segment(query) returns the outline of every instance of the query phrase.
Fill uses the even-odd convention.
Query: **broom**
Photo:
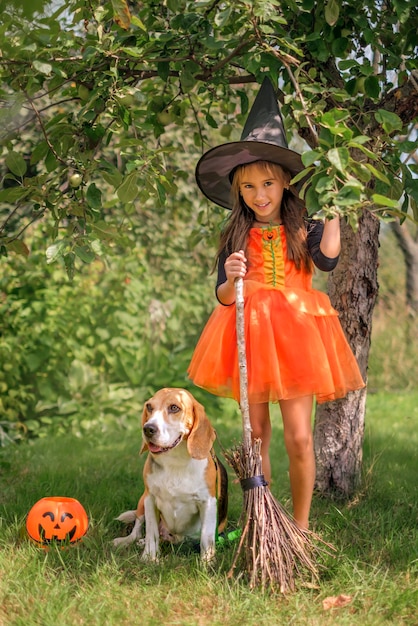
[[[317,546],[314,540],[318,540],[329,548],[333,548],[309,530],[301,530],[276,499],[272,495],[262,473],[261,439],[252,441],[248,397],[248,385],[244,325],[244,311],[243,278],[238,278],[235,283],[236,295],[236,316],[240,385],[240,404],[243,426],[243,439],[241,444],[230,450],[224,451],[225,458],[240,480],[243,491],[243,511],[240,522],[242,529],[240,540],[228,576],[232,577],[237,565],[242,563],[251,588],[260,587],[264,589],[278,590],[284,594],[295,589],[296,579],[309,578],[309,582],[318,581],[318,571],[315,559],[324,550]]]

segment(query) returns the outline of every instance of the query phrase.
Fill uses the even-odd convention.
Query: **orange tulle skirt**
[[[246,292],[244,310],[248,381],[248,397],[250,403],[273,402],[309,395],[315,396],[318,403],[342,398],[350,391],[364,387],[364,383],[356,360],[346,339],[336,311],[332,307],[327,295],[316,290],[290,289],[273,289],[268,286],[252,288],[246,280]],[[189,377],[197,385],[216,395],[235,398],[238,402],[240,395],[238,353],[236,330],[236,307],[218,305],[210,317],[198,342],[188,370]]]

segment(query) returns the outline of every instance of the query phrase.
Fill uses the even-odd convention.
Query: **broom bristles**
[[[268,486],[258,486],[244,491],[244,502],[242,518],[242,534],[228,576],[232,576],[238,564],[243,565],[251,588],[259,587],[277,590],[284,594],[295,590],[296,580],[307,576],[315,582],[319,577],[315,558],[333,548],[312,532],[300,529],[282,506],[273,496]],[[262,474],[260,449],[261,440],[257,439],[253,443],[253,447],[249,449],[243,444],[223,453],[240,480]],[[328,549],[318,546],[318,542]]]

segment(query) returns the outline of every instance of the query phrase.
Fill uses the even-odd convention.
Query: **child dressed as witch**
[[[204,328],[193,355],[188,371],[191,380],[211,393],[240,400],[240,392],[235,303],[235,279],[244,279],[244,309],[248,380],[248,395],[252,436],[261,439],[263,472],[267,482],[271,479],[269,450],[272,433],[269,402],[279,402],[283,421],[285,445],[288,455],[294,519],[300,528],[307,529],[315,477],[315,466],[311,418],[314,398],[319,403],[344,397],[348,392],[365,386],[358,365],[343,332],[338,316],[327,295],[312,288],[314,265],[323,271],[331,271],[337,265],[340,249],[340,226],[338,218],[323,221],[307,219],[306,210],[291,182],[293,177],[304,168],[299,154],[288,148],[277,101],[271,81],[265,78],[249,114],[240,141],[223,144],[206,152],[197,163],[196,177],[199,187],[210,200],[231,212],[220,238],[217,260],[218,273],[216,295],[219,302]]]

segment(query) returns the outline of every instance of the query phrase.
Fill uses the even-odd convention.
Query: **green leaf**
[[[373,160],[377,160],[377,155],[367,148],[361,144],[356,142],[357,141],[351,141],[348,143],[348,147],[357,149],[364,153],[367,157]]]
[[[294,177],[292,178],[291,183],[293,185],[303,179],[310,174],[315,170],[315,167],[311,166],[311,167],[306,168],[300,172]]]
[[[158,180],[156,181],[158,197],[161,204],[162,205],[164,205],[166,200],[166,194],[165,189],[162,183]]]
[[[333,148],[327,152],[327,156],[331,164],[337,169],[342,172],[346,171],[349,161],[349,153],[348,148],[342,147],[340,148]]]
[[[87,263],[91,263],[96,257],[95,253],[94,253],[88,245],[83,245],[81,246],[76,246],[74,250],[76,255],[84,262]]]
[[[320,151],[310,150],[302,154],[302,161],[306,168],[313,164],[321,158],[322,154]]]
[[[0,190],[0,201],[8,203],[14,203],[24,198],[30,194],[30,190],[24,187],[18,186],[16,187],[12,187]]]
[[[67,246],[67,242],[64,240],[56,242],[47,248],[46,255],[47,263],[50,264],[56,261],[63,256],[63,252]]]
[[[385,196],[378,194],[372,194],[372,199],[374,203],[381,206],[385,206],[391,208],[399,208],[399,201],[397,200],[391,199]]]
[[[323,114],[320,119],[321,123],[325,126],[329,128],[333,128],[340,122],[346,120],[350,117],[350,112],[345,109],[337,109],[335,108]]]
[[[218,125],[215,119],[208,113],[206,115],[206,120],[210,127],[211,126],[213,128],[218,128]]]
[[[128,175],[120,186],[117,190],[118,197],[122,202],[127,203],[132,202],[138,196],[139,190],[137,184],[137,172],[133,172]]]
[[[148,31],[146,27],[139,17],[138,17],[134,15],[132,17],[131,15],[131,20],[132,24],[136,26],[145,32],[149,32]]]
[[[165,62],[162,61],[157,63],[157,68],[158,74],[163,81],[167,81],[169,75],[170,67],[169,63],[164,61]]]
[[[215,16],[215,20],[214,20],[216,25],[221,28],[224,26],[229,23],[231,15],[232,10],[233,10],[232,6],[224,5],[220,5],[228,7],[225,10],[216,12]]]
[[[315,185],[315,189],[318,193],[322,193],[323,191],[327,191],[331,189],[332,189],[334,183],[333,178],[334,177],[325,176],[321,176],[317,181]]]
[[[51,150],[49,149],[47,154],[45,158],[45,166],[48,172],[51,172],[57,169],[58,165],[58,162],[55,156]]]
[[[327,23],[331,26],[335,25],[338,19],[340,11],[340,4],[338,0],[329,0],[325,6],[325,19]]]
[[[356,177],[361,181],[364,183],[368,183],[369,182],[371,178],[371,174],[369,170],[365,165],[365,164],[358,162],[352,162],[351,165],[351,170]]]
[[[117,229],[113,226],[103,221],[99,221],[91,225],[92,232],[96,234],[101,240],[109,241],[113,241],[121,237]]]
[[[23,177],[27,170],[27,165],[25,159],[18,153],[13,151],[8,153],[5,159],[6,165],[11,172],[17,176]]]
[[[44,141],[46,140],[42,141],[34,147],[30,160],[30,164],[33,165],[45,158],[48,153],[49,149],[49,147],[46,141]]]
[[[131,46],[133,47],[122,47],[121,50],[122,51],[129,56],[133,57],[134,58],[143,58],[144,56],[144,49],[135,47]]]
[[[74,277],[75,271],[75,255],[73,251],[70,252],[64,255],[63,259],[64,259],[65,268],[70,281],[72,281]]]
[[[364,84],[365,91],[367,95],[371,98],[375,99],[379,98],[380,94],[380,87],[379,82],[376,76],[373,75],[366,78]]]
[[[396,130],[401,130],[403,126],[402,122],[398,115],[384,109],[379,109],[375,114],[376,121],[381,124],[386,133],[390,133]]]
[[[33,66],[36,70],[45,75],[50,75],[52,71],[52,65],[48,63],[36,60],[33,61]]]
[[[318,195],[312,187],[309,187],[305,197],[305,204],[309,215],[312,215],[319,211],[322,208],[318,200]]]
[[[100,209],[102,206],[102,194],[101,190],[96,187],[95,183],[91,183],[88,188],[86,194],[86,199],[89,206],[94,209]]]
[[[186,93],[193,88],[196,82],[197,82],[193,75],[186,66],[183,71],[180,72],[180,82],[183,89]]]
[[[246,114],[249,108],[249,101],[248,96],[245,92],[241,91],[238,92],[238,93],[240,97],[241,110],[241,114],[244,115]]]
[[[342,38],[335,39],[332,43],[332,49],[333,55],[337,57],[337,58],[341,58],[347,50],[349,46],[349,41],[350,40],[345,37],[340,37]]]
[[[416,202],[418,202],[418,179],[414,178],[408,177],[405,182],[405,190],[408,195]]]
[[[357,204],[360,200],[361,194],[361,187],[357,184],[347,183],[341,188],[339,192],[335,198],[335,204],[338,206],[348,206]]]
[[[17,254],[22,255],[28,257],[30,252],[28,248],[25,243],[21,240],[15,240],[5,244],[7,245],[7,249],[16,253]]]
[[[99,163],[99,171],[103,179],[108,183],[115,188],[122,184],[123,180],[123,176],[119,170],[112,164],[102,160]]]
[[[360,65],[358,61],[354,59],[345,59],[347,60],[342,60],[338,62],[338,65],[341,70],[345,70],[350,69],[354,67],[358,67]]]
[[[95,239],[90,242],[90,243],[92,251],[94,252],[96,256],[102,256],[104,252],[104,250],[102,244],[98,239]]]
[[[377,178],[389,186],[392,184],[385,174],[377,169],[372,165],[369,163],[365,163],[366,168]]]

